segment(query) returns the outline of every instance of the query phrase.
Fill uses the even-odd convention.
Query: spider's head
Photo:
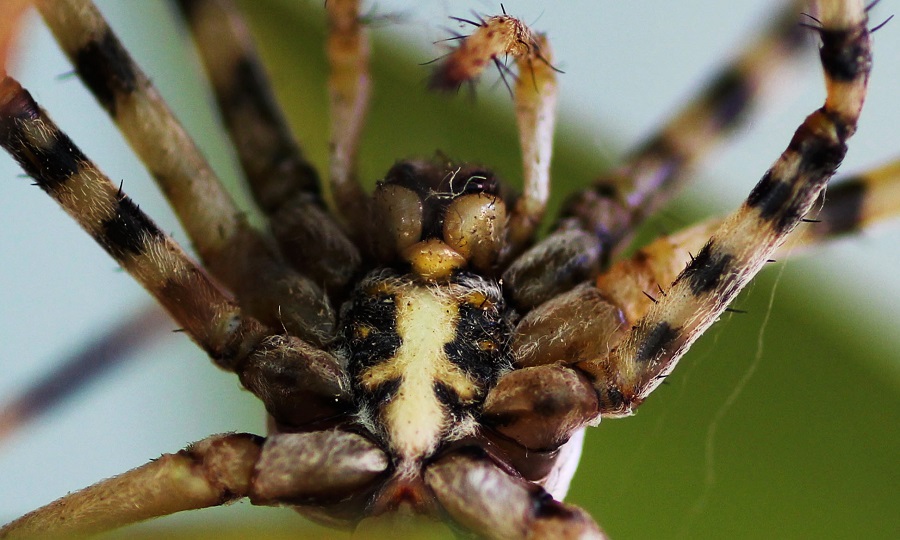
[[[467,267],[482,273],[492,274],[504,244],[507,218],[506,206],[501,196],[499,183],[490,171],[473,166],[429,161],[401,161],[392,167],[373,194],[373,243],[376,254],[383,263],[407,263],[414,274],[428,281],[444,280],[457,270]]]

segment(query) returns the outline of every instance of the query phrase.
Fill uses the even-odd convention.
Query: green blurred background
[[[900,535],[900,436],[900,357],[898,353],[896,251],[887,231],[786,264],[772,265],[734,304],[748,314],[728,315],[707,334],[632,419],[606,421],[592,431],[569,500],[589,510],[613,538],[683,537],[894,538]],[[264,431],[260,406],[229,375],[216,371],[182,336],[165,336],[53,414],[25,430],[0,452],[0,520],[10,519],[63,493],[124,470],[214,432],[236,430]],[[551,34],[563,70],[561,85],[588,74],[588,87],[564,99],[553,171],[555,201],[602,170],[608,161],[688,95],[693,81],[746,36],[765,8],[745,16],[712,16],[725,30],[693,18],[690,6],[678,3],[680,19],[666,13],[667,6],[637,6],[647,12],[626,22],[615,18],[629,9],[602,2],[529,7],[506,1],[505,8]],[[3,157],[2,274],[3,367],[9,374],[0,384],[0,395],[8,395],[78,345],[147,302],[145,295],[42,194],[14,176],[18,171]],[[362,178],[375,180],[398,158],[442,153],[490,165],[513,183],[521,171],[509,97],[501,85],[484,85],[474,98],[432,96],[423,91],[427,70],[418,65],[440,53],[427,42],[441,37],[445,20],[379,3],[378,11],[404,15],[377,25],[374,101],[362,151]],[[327,135],[321,2],[244,2],[285,107],[310,158],[322,168],[326,161]],[[234,163],[211,112],[193,59],[184,52],[184,36],[172,28],[171,13],[159,3],[104,3],[126,43],[194,133],[218,170],[239,191]],[[18,66],[38,99],[86,151],[177,239],[185,237],[143,173],[72,78],[56,78],[69,69],[60,60],[45,60],[42,30],[28,30]],[[698,184],[647,226],[649,234],[668,231],[738,204],[787,140],[791,131],[776,131],[725,156],[726,165],[700,172]],[[258,509],[246,503],[167,518],[139,527],[127,534],[198,534],[287,536],[304,521],[288,510]],[[654,92],[636,117],[615,116],[617,104],[602,93],[618,84],[628,93]],[[436,2],[438,11],[466,16],[470,8],[489,13],[497,7],[477,2]],[[872,158],[852,157],[857,169],[897,154],[896,143],[881,138]],[[896,119],[896,85],[889,97],[873,94],[869,105]],[[789,102],[771,116],[803,116],[816,104]],[[641,55],[673,56],[657,77]],[[624,58],[642,78],[632,79],[623,67],[604,68],[606,57]],[[571,34],[597,65],[567,55]],[[819,84],[814,66],[806,65],[792,76]],[[680,56],[681,46],[707,51],[703,61]],[[423,20],[432,26],[427,40],[416,25]],[[894,23],[879,34],[900,34]],[[776,129],[760,120],[753,130]]]

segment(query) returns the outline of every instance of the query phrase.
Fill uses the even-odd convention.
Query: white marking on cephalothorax
[[[453,297],[438,289],[414,285],[400,287],[395,293],[396,317],[396,331],[403,341],[394,357],[369,369],[360,376],[364,388],[373,389],[382,383],[399,378],[399,387],[391,400],[380,412],[379,416],[390,445],[403,461],[412,462],[431,454],[451,425],[452,419],[444,404],[440,402],[434,391],[435,383],[439,382],[453,389],[464,399],[471,399],[478,390],[461,369],[448,359],[444,346],[455,339],[458,320],[458,307]]]

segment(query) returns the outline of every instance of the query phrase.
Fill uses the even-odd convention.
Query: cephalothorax
[[[254,504],[291,506],[322,523],[365,529],[370,522],[422,516],[491,538],[601,537],[602,531],[584,511],[562,502],[578,458],[583,429],[604,417],[627,416],[662,382],[694,340],[713,323],[812,207],[842,160],[861,109],[871,62],[866,10],[861,1],[823,0],[811,25],[819,36],[829,98],[799,128],[788,146],[736,213],[654,241],[629,259],[612,263],[636,224],[667,200],[716,135],[736,125],[771,64],[798,46],[796,14],[778,22],[692,104],[621,166],[570,198],[548,238],[536,239],[547,201],[557,81],[548,40],[506,14],[470,22],[477,28],[436,69],[429,85],[445,90],[473,80],[484,68],[505,54],[514,57],[521,75],[513,88],[523,153],[524,193],[511,195],[489,169],[441,157],[396,162],[369,196],[355,179],[359,131],[368,105],[368,48],[356,0],[328,1],[332,143],[328,177],[323,183],[297,147],[275,106],[242,23],[227,1],[183,0],[179,3],[194,33],[253,195],[270,226],[264,233],[249,226],[192,143],[93,7],[85,0],[44,0],[37,5],[84,80],[144,160],[181,219],[204,266],[194,262],[60,131],[19,84],[7,76],[0,85],[0,143],[52,197],[167,309],[194,341],[265,404],[272,428],[266,438],[244,434],[219,435],[62,499],[7,525],[0,533],[93,532],[173,512],[249,497]],[[860,211],[847,221],[847,207],[858,207],[860,193],[877,193],[884,175],[872,175],[832,189],[823,227],[807,229],[805,240],[813,243],[882,216]]]

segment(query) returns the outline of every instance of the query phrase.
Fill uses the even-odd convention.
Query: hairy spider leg
[[[48,536],[59,537],[91,535],[148,519],[183,511],[222,505],[247,496],[254,467],[260,456],[261,438],[247,434],[225,434],[208,437],[175,454],[166,454],[144,465],[71,494],[23,516],[0,529],[0,538]]]
[[[750,109],[755,106],[779,67],[806,49],[808,33],[797,21],[798,2],[791,2],[773,17],[773,21],[744,52],[714,75],[702,90],[656,132],[630,152],[621,165],[596,179],[591,186],[573,195],[564,206],[557,228],[580,228],[596,235],[603,245],[604,256],[609,260],[630,238],[630,234],[650,215],[676,195],[696,164],[737,128],[743,125]]]
[[[791,248],[810,246],[849,234],[856,234],[881,222],[900,215],[900,158],[869,170],[843,177],[840,181],[828,188],[824,195],[824,205],[813,221],[798,228],[790,242]]]
[[[6,440],[21,427],[55,407],[99,372],[107,369],[130,350],[139,347],[169,324],[169,320],[157,306],[149,306],[109,332],[85,346],[75,354],[61,361],[58,367],[6,401],[0,408],[0,443]],[[778,260],[799,254],[847,235],[856,234],[900,215],[900,161],[895,160],[873,169],[840,178],[827,190],[825,204],[813,220],[797,227],[789,240],[776,251],[774,258]],[[612,265],[598,281],[598,288],[609,293],[617,292],[613,302],[621,307],[627,324],[633,324],[649,310],[663,283],[671,283],[722,222],[722,218],[714,218],[655,240],[639,250],[636,255]],[[542,417],[542,421],[561,435],[569,430],[556,428],[565,425],[565,419]],[[520,375],[526,384],[504,379],[503,384],[527,391],[529,381],[543,378]],[[572,401],[565,416],[580,418],[585,415],[577,410],[583,401]],[[585,394],[580,390],[567,391],[570,384],[554,385],[565,389],[559,395],[577,398]],[[578,385],[574,372],[555,369],[557,376]]]
[[[772,259],[779,260],[797,255],[807,250],[849,234],[856,234],[881,222],[900,216],[900,161],[892,161],[871,170],[838,178],[823,194],[826,203],[819,209],[813,204],[809,219],[804,219],[791,234],[788,240],[777,248]],[[634,325],[645,315],[664,293],[664,287],[673,282],[679,273],[700,253],[710,237],[725,221],[724,216],[709,219],[669,235],[658,238],[627,259],[615,263],[597,279],[597,288],[621,308],[627,325]]]
[[[536,35],[531,54],[518,56],[516,61],[520,75],[515,85],[514,102],[523,162],[523,190],[509,216],[507,258],[517,255],[533,242],[535,233],[543,217],[549,197],[551,180],[550,168],[557,115],[558,87],[555,69],[551,64],[552,56],[548,38],[542,35]]]
[[[247,26],[237,8],[228,0],[180,0],[179,5],[192,31],[196,45],[209,77],[219,108],[254,198],[269,220],[269,227],[283,255],[293,267],[319,284],[330,294],[344,292],[351,278],[358,273],[361,261],[360,252],[341,229],[324,202],[318,173],[303,155],[274,96]]]
[[[244,386],[259,397],[270,412],[277,412],[281,418],[300,423],[345,409],[349,400],[346,391],[347,384],[337,359],[295,337],[279,336],[251,317],[244,316],[239,306],[213,282],[195,262],[92,163],[51,121],[17,82],[7,76],[0,83],[0,145],[12,155],[43,190],[53,198],[137,281],[162,305],[219,367],[236,373]],[[43,524],[56,522],[58,516],[90,514],[103,507],[103,497],[71,495],[29,514],[29,522]],[[138,484],[130,486],[124,496],[132,501],[120,507],[121,517],[108,516],[115,523],[133,522],[129,508],[137,506],[154,487]],[[179,510],[162,505],[151,511],[154,516]],[[273,369],[279,374],[278,383],[262,385],[260,381],[270,380]],[[306,400],[297,399],[297,392]]]
[[[675,195],[694,166],[714,149],[717,143],[744,123],[748,116],[747,112],[757,103],[781,66],[805,49],[804,29],[797,24],[797,6],[793,3],[779,13],[772,24],[737,58],[720,69],[699,94],[645,141],[630,152],[619,166],[595,180],[592,186],[573,195],[564,206],[560,220],[552,233],[511,264],[504,274],[504,281],[516,305],[522,309],[530,309],[587,280],[594,279],[626,244],[632,232],[645,218]]]
[[[58,202],[114,259],[165,306],[193,339],[215,360],[226,360],[261,338],[262,325],[250,318],[244,318],[239,307],[209,279],[205,272],[167,235],[160,230],[128,197],[90,162],[66,135],[59,130],[17,82],[7,76],[0,84],[0,123],[3,127],[1,144],[37,182],[39,186]]]
[[[336,291],[346,284],[359,262],[359,254],[325,210],[318,195],[318,174],[303,158],[274,101],[246,28],[234,6],[226,1],[184,0],[181,4],[194,32],[201,53],[207,63],[216,94],[257,203],[265,210],[272,211],[271,226],[283,252],[294,256],[289,260],[299,270]],[[154,306],[122,324],[122,330],[115,330],[60,363],[59,367],[5,403],[0,410],[0,440],[5,439],[29,420],[47,411],[88,381],[87,373],[94,373],[109,366],[144,339],[153,336],[153,329],[167,324],[168,319]],[[299,266],[295,261],[307,261],[306,267]],[[77,371],[78,377],[68,376]]]
[[[451,454],[439,459],[427,469],[425,476],[426,482],[433,490],[446,511],[459,523],[490,538],[568,538],[601,539],[606,538],[601,529],[585,511],[575,506],[559,502],[532,483],[501,470],[486,456],[472,452]]]
[[[737,294],[761,268],[814,205],[847,152],[846,142],[854,133],[865,95],[871,64],[871,44],[866,11],[861,1],[845,2],[822,2],[819,33],[822,40],[820,54],[826,81],[827,96],[824,106],[810,115],[797,130],[787,149],[763,177],[740,208],[728,217],[644,317],[639,320],[608,355],[577,363],[575,367],[591,377],[600,398],[601,414],[628,415],[667,376],[690,346],[722,313]]]
[[[477,519],[481,518],[483,516],[471,516],[463,515],[457,519],[460,519],[460,521],[464,522],[468,519],[472,518]],[[463,481],[465,480],[464,476],[451,476],[449,480],[456,482]],[[471,467],[476,472],[478,472],[478,467]],[[461,466],[460,470],[469,470],[466,468]],[[769,217],[773,220],[778,219],[775,217]],[[697,235],[699,238],[703,236]],[[570,373],[575,373],[574,371]],[[510,498],[515,498],[514,496]],[[490,516],[487,517],[490,519]],[[439,470],[441,469],[436,469]]]
[[[174,209],[206,268],[235,293],[241,305],[251,314],[268,324],[285,326],[295,335],[321,343],[330,335],[335,316],[321,289],[316,283],[287,266],[270,246],[266,238],[250,226],[192,140],[168,108],[153,85],[131,58],[93,4],[87,0],[38,1],[37,6],[60,45],[72,62],[78,75],[115,122],[136,153],[147,167]]]
[[[870,42],[862,4],[845,7],[829,4],[825,10],[821,55],[828,87],[827,103],[799,128],[787,150],[758,184],[743,207],[722,222],[713,220],[658,240],[601,274],[594,283],[584,283],[545,302],[525,315],[516,327],[512,346],[518,369],[502,377],[486,400],[483,421],[528,449],[538,451],[556,447],[584,426],[594,424],[602,417],[628,415],[661,383],[693,341],[721,315],[735,295],[746,285],[815,204],[846,152],[846,140],[853,134],[865,92],[870,66]],[[564,376],[559,365],[575,368],[573,373]],[[596,393],[584,394],[585,385],[594,386]],[[538,424],[545,430],[529,429]]]

